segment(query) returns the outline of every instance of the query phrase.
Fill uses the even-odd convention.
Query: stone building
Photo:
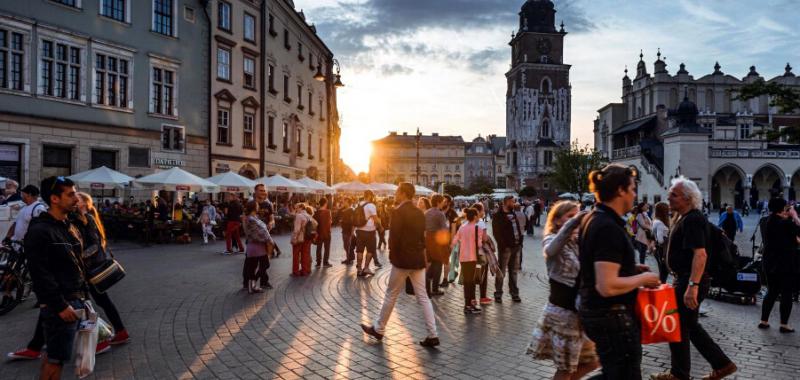
[[[564,64],[564,38],[566,34],[563,23],[558,31],[555,26],[555,8],[551,0],[526,0],[519,13],[519,30],[511,36],[511,68],[507,73],[506,116],[507,152],[509,171],[507,175],[508,187],[517,189],[528,185],[540,188],[547,187],[546,176],[552,169],[553,159],[557,150],[569,147],[571,118],[571,86],[569,80],[570,65]]]
[[[197,78],[207,78],[209,69],[206,45],[209,32],[200,0],[152,0],[133,6],[133,1],[116,1],[54,0],[50,1],[0,1],[0,176],[13,178],[22,183],[38,183],[45,176],[72,174],[104,165],[134,176],[148,174],[160,168],[178,166],[201,176],[208,176],[208,97],[208,82]]]
[[[261,0],[211,0],[209,4],[210,29],[212,36],[210,43],[212,47],[210,80],[211,92],[210,103],[212,119],[209,133],[210,141],[210,167],[214,175],[225,172],[232,171],[251,179],[261,176],[261,153],[264,149],[262,142],[263,129],[261,92],[263,85],[263,76],[259,70],[262,64],[260,51],[263,47],[261,31]]]
[[[659,50],[654,66],[654,74],[649,74],[641,53],[634,79],[630,79],[626,73],[622,80],[622,103],[612,103],[600,109],[595,125],[595,146],[613,162],[637,166],[641,174],[638,198],[652,201],[666,200],[670,178],[682,174],[696,181],[703,192],[706,200],[716,207],[726,203],[740,208],[746,202],[753,206],[759,201],[781,192],[787,199],[796,199],[800,186],[800,146],[788,144],[784,141],[767,141],[758,133],[766,128],[800,127],[800,111],[782,115],[770,105],[766,96],[746,101],[736,100],[738,89],[745,84],[764,79],[753,65],[742,79],[723,73],[720,63],[715,63],[712,73],[695,79],[682,63],[674,75],[669,73]],[[787,63],[783,73],[765,81],[800,89],[800,81]]]
[[[263,171],[265,175],[281,174],[288,178],[312,177],[330,183],[336,181],[333,171],[339,159],[339,139],[340,133],[338,113],[336,105],[336,88],[342,86],[339,74],[338,62],[334,60],[333,54],[319,37],[314,26],[308,24],[302,11],[296,11],[292,0],[275,0],[266,2],[266,15],[264,20],[266,32],[263,57],[266,94],[264,98],[265,141],[260,145],[265,146]]]
[[[494,183],[494,153],[491,145],[480,135],[470,142],[465,143],[465,157],[464,170],[465,176],[464,187],[469,188],[475,181],[484,181]]]
[[[388,136],[372,142],[372,151],[370,159],[369,172],[372,181],[395,183],[401,180],[434,188],[441,183],[464,186],[465,145],[462,136],[441,136],[437,133],[417,136],[404,133],[391,132]],[[417,179],[417,163],[419,163],[419,179]],[[417,141],[419,141],[419,150],[417,150]],[[417,160],[417,151],[419,151],[419,160]]]
[[[497,188],[506,188],[506,175],[508,166],[506,152],[506,142],[507,140],[505,136],[489,135],[487,139],[492,149],[494,157],[493,164],[493,170],[494,186]]]

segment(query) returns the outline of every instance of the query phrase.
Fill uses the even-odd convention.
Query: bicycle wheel
[[[25,286],[24,282],[19,280],[19,276],[14,272],[10,272],[4,274],[0,280],[0,292],[2,292],[2,299],[0,302],[0,315],[6,314],[15,308],[22,300],[25,294]]]

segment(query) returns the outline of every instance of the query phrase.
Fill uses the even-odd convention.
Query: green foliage
[[[467,189],[467,194],[491,194],[494,190],[494,182],[489,178],[483,177],[475,178]]]
[[[550,176],[556,184],[560,191],[564,191],[582,194],[588,191],[588,176],[591,171],[602,168],[606,163],[600,152],[589,148],[588,145],[580,148],[575,141],[569,149],[560,150],[555,153],[554,169]]]
[[[535,188],[531,186],[526,186],[520,190],[519,195],[521,197],[534,197],[538,194]]]
[[[766,95],[770,98],[769,106],[778,108],[780,113],[785,114],[789,114],[800,108],[800,92],[797,91],[787,86],[774,82],[767,83],[763,80],[759,80],[739,88],[739,94],[733,99],[744,101]],[[789,126],[781,130],[776,126],[772,126],[768,129],[755,134],[763,136],[769,141],[776,141],[783,137],[787,138],[790,143],[800,143],[800,127],[794,126]]]
[[[445,194],[447,194],[454,197],[457,196],[462,195],[466,195],[464,190],[461,186],[449,184],[445,184],[444,189]]]

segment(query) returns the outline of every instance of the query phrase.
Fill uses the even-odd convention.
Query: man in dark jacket
[[[47,354],[41,370],[41,379],[56,379],[60,378],[64,362],[71,359],[74,340],[82,314],[87,287],[84,279],[82,257],[82,245],[79,231],[70,224],[67,215],[75,210],[78,200],[74,183],[66,177],[47,177],[41,184],[42,197],[49,207],[49,211],[33,219],[25,237],[25,249],[33,282],[33,289],[39,299],[40,307],[40,317],[44,330]]]
[[[523,232],[524,226],[522,226],[514,211],[514,196],[506,196],[503,200],[502,206],[492,217],[492,226],[493,234],[498,247],[498,263],[502,273],[508,273],[504,276],[497,276],[495,282],[495,303],[502,303],[503,285],[503,277],[508,277],[508,281],[509,291],[514,302],[521,302],[517,285],[517,272],[520,271],[522,247],[524,236]]]
[[[425,228],[425,218],[421,210],[414,206],[411,201],[415,193],[415,189],[412,184],[404,182],[399,185],[396,195],[398,206],[391,213],[392,226],[389,237],[389,257],[392,267],[385,296],[380,314],[373,325],[361,325],[363,331],[377,339],[381,340],[399,294],[404,290],[406,278],[410,279],[413,285],[418,304],[422,307],[428,332],[427,338],[419,343],[424,347],[433,347],[439,345],[434,312],[429,298],[426,291],[425,280],[425,273],[426,263],[424,234]]]

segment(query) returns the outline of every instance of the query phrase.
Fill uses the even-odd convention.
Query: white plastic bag
[[[95,356],[98,339],[98,317],[90,301],[85,301],[85,318],[79,322],[79,328],[75,342],[75,351],[76,355],[75,364],[75,368],[76,376],[82,379],[88,376],[93,372],[95,364]]]

